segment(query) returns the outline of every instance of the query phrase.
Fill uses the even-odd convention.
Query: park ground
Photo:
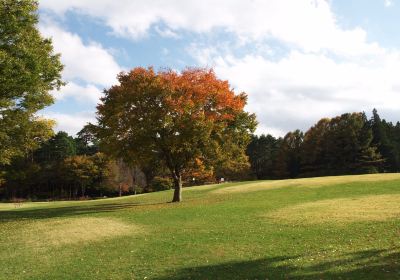
[[[172,191],[167,191],[126,197],[87,201],[25,203],[21,205],[9,203],[0,203],[0,279],[400,279],[400,174],[382,174],[378,175],[343,176],[273,181],[256,181],[184,188],[182,203],[168,203],[172,197]]]

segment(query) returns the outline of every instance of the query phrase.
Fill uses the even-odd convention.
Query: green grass
[[[183,191],[184,202],[179,204],[167,203],[172,197],[171,191],[119,198],[92,201],[33,203],[26,203],[16,209],[14,204],[0,204],[0,279],[375,279],[400,279],[400,174],[330,177],[293,180],[248,182],[188,188]]]

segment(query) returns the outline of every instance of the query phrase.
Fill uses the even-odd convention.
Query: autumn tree
[[[119,159],[120,160],[115,160],[110,163],[110,170],[111,168],[110,176],[108,176],[107,181],[108,185],[109,185],[113,186],[113,188],[118,194],[121,197],[123,193],[125,193],[129,192],[129,185],[133,185],[134,181],[131,173],[131,169],[125,164],[123,160]]]
[[[201,160],[196,158],[192,163],[191,165],[186,168],[182,175],[183,180],[189,185],[194,185],[199,183],[210,182],[214,182],[215,180],[215,172],[213,167],[205,165]]]
[[[326,168],[326,159],[325,155],[327,146],[326,145],[326,140],[329,136],[328,137],[330,126],[330,118],[322,118],[304,134],[301,152],[301,171],[302,175],[307,177],[316,176],[323,176]]]
[[[244,111],[247,97],[245,93],[235,94],[228,82],[218,79],[212,70],[202,69],[186,69],[180,73],[170,70],[155,71],[151,68],[136,68],[127,73],[118,74],[119,85],[113,86],[105,92],[102,102],[98,107],[98,136],[104,149],[117,156],[124,155],[139,163],[146,163],[155,159],[163,161],[170,172],[174,182],[174,189],[173,202],[181,202],[182,180],[182,175],[186,169],[192,165],[194,160],[199,160],[206,165],[213,165],[231,160],[233,156],[239,161],[247,160],[245,149],[250,139],[250,134],[256,127],[255,116]]]
[[[0,60],[1,64],[0,71],[0,164],[9,164],[14,156],[23,156],[36,147],[39,142],[51,136],[52,128],[52,122],[37,117],[34,113],[53,103],[53,98],[49,92],[62,86],[61,76],[62,66],[58,55],[54,54],[51,40],[42,38],[37,28],[38,17],[37,12],[38,2],[31,0],[1,0],[0,5]]]
[[[70,198],[72,193],[75,198],[78,196],[79,189],[82,197],[84,197],[86,193],[86,189],[89,185],[96,177],[98,173],[97,167],[91,158],[85,155],[81,156],[73,156],[66,158],[63,162],[63,169],[64,179],[70,183]]]

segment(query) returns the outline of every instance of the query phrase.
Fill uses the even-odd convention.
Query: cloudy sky
[[[269,133],[279,137],[296,128],[305,130],[322,117],[332,117],[344,112],[361,111],[370,112],[375,106],[383,117],[391,121],[400,120],[400,0],[251,0],[40,0],[40,30],[44,36],[53,38],[54,49],[62,55],[62,61],[65,65],[63,76],[68,83],[61,91],[55,93],[56,103],[41,113],[57,121],[57,130],[64,130],[74,135],[86,122],[95,120],[95,108],[103,89],[115,84],[117,73],[139,66],[169,67],[179,71],[188,66],[213,67],[220,78],[229,80],[236,92],[245,91],[249,97],[247,110],[256,113],[259,123],[258,133]]]

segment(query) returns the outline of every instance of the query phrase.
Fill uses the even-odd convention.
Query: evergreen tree
[[[69,136],[66,132],[60,131],[54,136],[41,146],[42,147],[36,151],[36,156],[39,161],[52,162],[59,162],[63,160],[68,157],[76,155],[76,150],[77,150],[75,141],[74,141],[73,137]]]
[[[287,133],[283,139],[281,143],[276,162],[275,166],[274,171],[275,176],[279,178],[294,178],[298,176],[300,172],[301,162],[301,151],[304,134],[299,130],[295,130],[297,131]]]
[[[99,152],[99,149],[98,140],[96,137],[96,129],[95,125],[89,123],[83,127],[77,134],[77,137],[75,138],[75,142],[77,150],[77,154],[80,155],[93,155]]]
[[[301,175],[307,177],[328,175],[325,173],[327,169],[326,156],[326,141],[329,130],[330,119],[326,118],[323,118],[316,124],[307,131],[304,135],[302,147],[300,154],[301,162]]]
[[[281,139],[277,139],[271,135],[267,134],[269,135],[253,136],[251,141],[247,148],[247,153],[251,166],[252,171],[257,178],[258,179],[269,179],[274,177],[273,173],[275,162],[280,145]]]
[[[381,171],[386,171],[395,172],[399,171],[400,160],[399,159],[399,150],[397,147],[395,139],[394,140],[395,129],[391,123],[387,123],[386,121],[381,119],[376,109],[374,109],[372,117],[370,123],[372,129],[373,139],[372,141],[373,145],[377,147],[378,151],[382,156],[384,160],[384,165],[383,163],[381,167]]]

